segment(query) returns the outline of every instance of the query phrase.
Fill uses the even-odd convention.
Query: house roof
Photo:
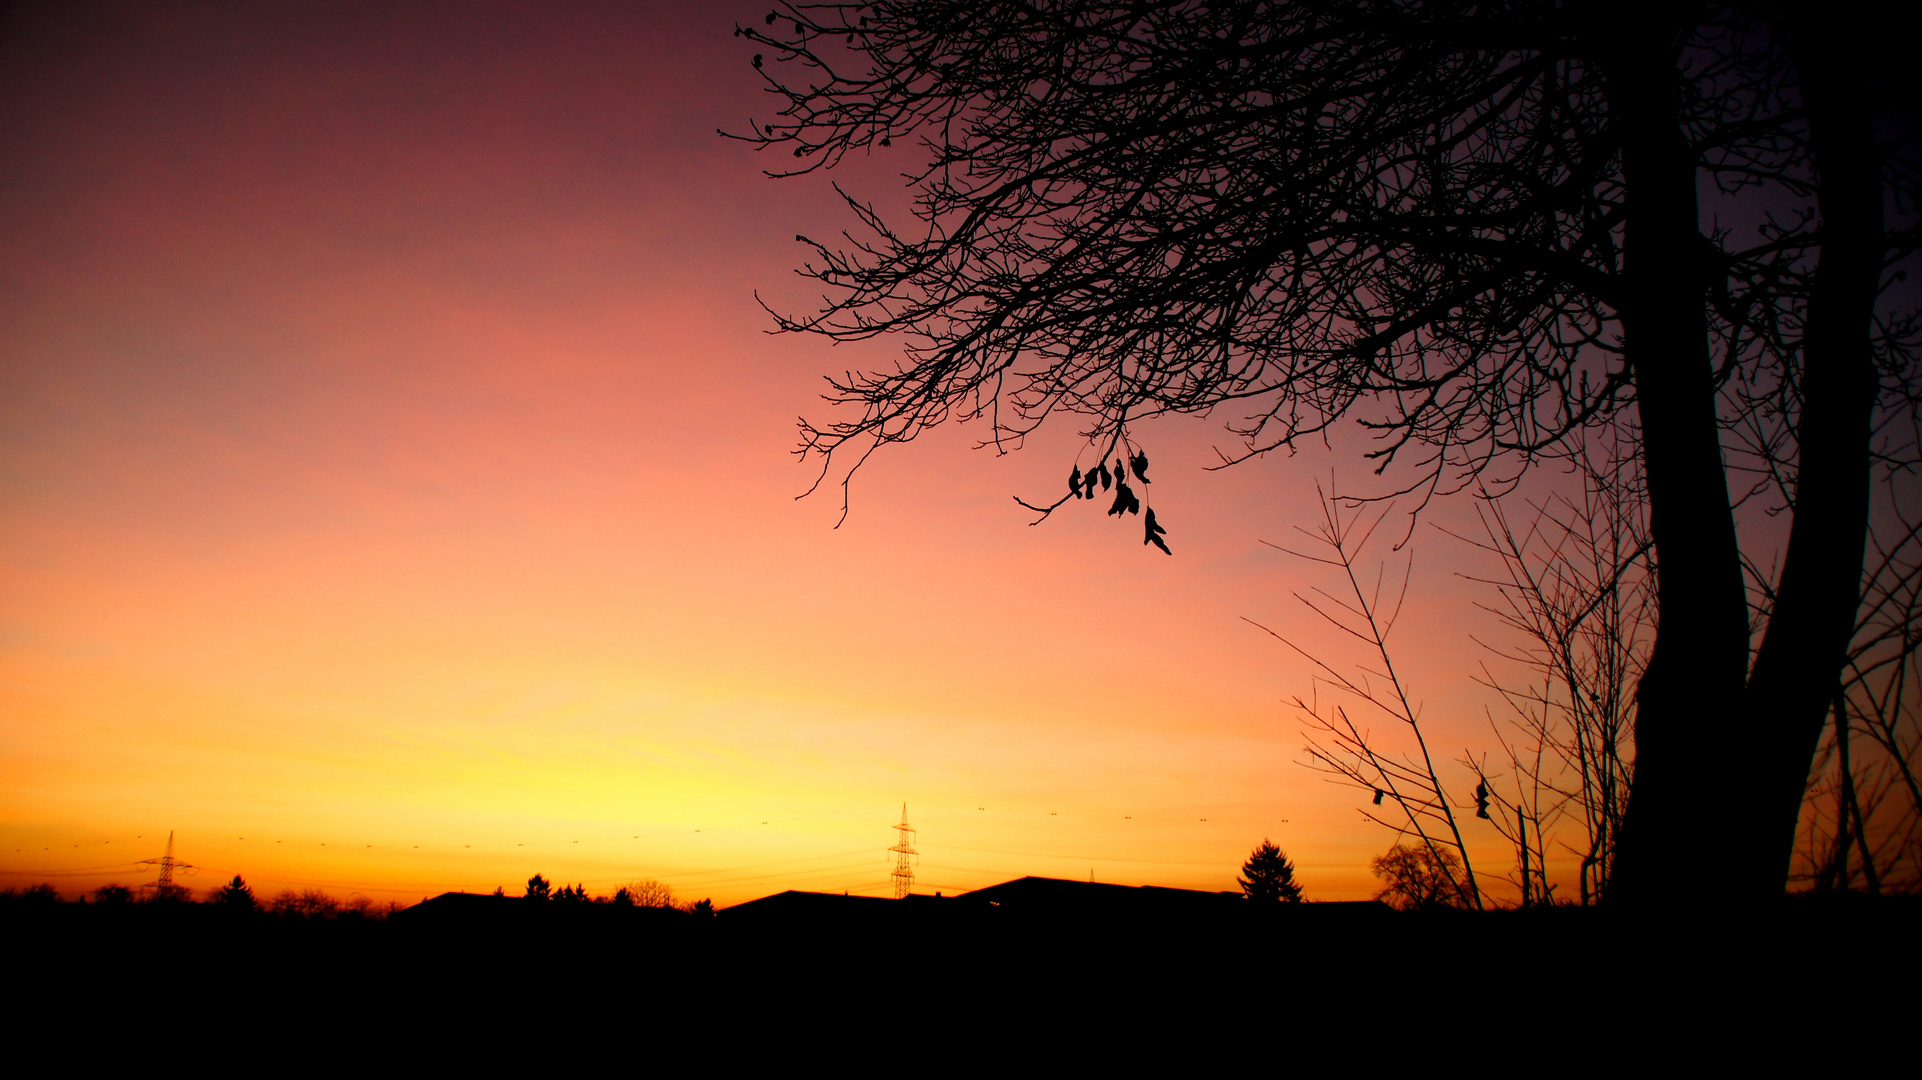
[[[1205,910],[1218,910],[1225,906],[1245,902],[1240,892],[1215,892],[1151,886],[1130,886],[1107,883],[1029,876],[971,891],[956,898],[963,902],[988,904],[1006,909],[1038,912],[1049,911],[1096,911],[1120,909],[1188,913]]]
[[[672,908],[640,907],[591,902],[566,902],[531,900],[524,897],[449,891],[397,912],[394,916],[416,922],[451,922],[547,919],[643,919],[676,920],[688,918],[688,913]]]

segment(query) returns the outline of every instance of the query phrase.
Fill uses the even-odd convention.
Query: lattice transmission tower
[[[157,898],[170,899],[179,897],[186,890],[174,882],[173,874],[177,870],[191,870],[196,868],[192,865],[178,860],[174,857],[174,833],[170,830],[164,854],[160,859],[141,860],[139,865],[150,865],[159,867],[159,874],[156,881],[148,883],[146,887],[153,889]]]
[[[890,875],[893,886],[893,894],[896,899],[906,898],[910,893],[914,877],[910,862],[911,858],[918,859],[918,853],[912,845],[917,831],[909,825],[906,807],[904,802],[901,822],[893,827],[897,830],[897,842],[888,850],[896,855],[895,868]]]

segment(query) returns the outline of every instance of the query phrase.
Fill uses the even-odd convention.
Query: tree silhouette
[[[133,892],[129,887],[118,884],[108,884],[94,890],[93,897],[95,903],[116,906],[130,904],[133,900]]]
[[[629,895],[632,903],[641,907],[667,908],[675,906],[675,899],[669,886],[655,879],[636,879],[623,887]]]
[[[1294,867],[1277,846],[1265,838],[1242,866],[1243,877],[1237,879],[1247,897],[1257,902],[1274,903],[1298,903],[1302,901],[1301,889],[1294,879]]]
[[[338,900],[318,888],[309,888],[298,891],[286,888],[276,895],[269,908],[274,914],[287,918],[310,919],[330,919],[337,916],[341,906]]]
[[[776,315],[778,328],[849,341],[901,335],[904,363],[830,379],[829,401],[853,408],[852,418],[802,426],[802,455],[862,459],[949,419],[988,421],[994,446],[1010,449],[1054,414],[1077,416],[1089,446],[1062,495],[1026,504],[1044,514],[1130,478],[1109,513],[1142,509],[1147,459],[1134,430],[1153,417],[1235,407],[1240,460],[1318,437],[1346,416],[1372,433],[1389,494],[1507,485],[1593,424],[1620,423],[1633,435],[1646,483],[1660,625],[1637,690],[1633,784],[1617,837],[1610,901],[1649,902],[1699,871],[1702,807],[1726,815],[1725,876],[1734,897],[1755,901],[1782,890],[1807,776],[1856,618],[1872,463],[1915,457],[1877,432],[1916,399],[1918,310],[1895,265],[1916,250],[1918,174],[1911,70],[1864,7],[1803,2],[1667,6],[1631,16],[1604,3],[1104,0],[896,0],[869,4],[781,4],[764,25],[738,27],[781,110],[743,137],[793,160],[773,176],[804,174],[920,136],[921,155],[905,164],[919,225],[903,230],[854,196],[844,196],[862,231],[840,247],[814,241],[804,270],[831,294],[816,314]],[[1735,530],[1734,489],[1792,515],[1779,572],[1744,554]],[[1766,624],[1751,651],[1750,590],[1766,602]]]
[[[1465,892],[1460,883],[1463,868],[1451,849],[1434,845],[1410,845],[1396,844],[1386,854],[1371,860],[1370,871],[1383,880],[1383,889],[1374,897],[1402,910],[1424,910],[1460,906]]]
[[[550,898],[551,888],[550,883],[541,875],[537,873],[527,880],[524,897],[534,900],[546,900]]]
[[[230,909],[252,911],[257,906],[254,894],[241,876],[237,874],[232,880],[215,891],[212,898],[215,903]]]

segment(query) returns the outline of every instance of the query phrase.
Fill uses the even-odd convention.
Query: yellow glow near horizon
[[[794,413],[820,414],[818,373],[891,357],[769,337],[754,289],[782,309],[814,302],[792,279],[795,232],[832,235],[845,210],[826,184],[769,182],[750,153],[711,134],[764,107],[728,32],[740,9],[599,10],[530,28],[401,12],[377,27],[328,11],[120,12],[86,24],[40,10],[9,43],[6,144],[16,177],[0,222],[0,886],[137,884],[171,828],[202,890],[240,873],[264,893],[309,886],[405,902],[447,889],[517,890],[533,872],[602,892],[640,877],[725,905],[786,888],[885,892],[895,815],[904,799],[920,835],[922,887],[955,892],[1028,874],[1224,890],[1262,838],[1281,843],[1313,898],[1369,896],[1368,861],[1394,838],[1356,813],[1365,797],[1300,766],[1302,734],[1285,700],[1312,691],[1312,670],[1241,619],[1246,616],[1351,657],[1292,597],[1316,583],[1314,568],[1260,546],[1313,519],[1314,478],[1355,460],[1350,447],[1211,473],[1219,420],[1144,429],[1172,558],[1080,503],[1035,529],[1008,496],[1058,490],[1077,448],[1066,423],[1007,457],[968,449],[976,430],[950,430],[874,459],[854,483],[854,514],[841,529],[836,491],[795,502],[814,475],[791,460]],[[1423,561],[1400,641],[1442,747],[1487,745],[1474,588],[1452,577],[1461,549]],[[898,201],[894,164],[866,162],[843,179]],[[1486,832],[1471,841],[1501,867],[1506,847]]]

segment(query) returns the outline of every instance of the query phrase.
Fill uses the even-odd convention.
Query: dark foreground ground
[[[152,1038],[256,1055],[401,1053],[483,1064],[491,1054],[567,1054],[587,1045],[645,1056],[666,1045],[717,1068],[725,1061],[879,1063],[890,1054],[915,1064],[1024,1060],[1189,1063],[1202,1070],[1274,1074],[1312,1065],[1357,1072],[1456,1072],[1443,1061],[1504,1073],[1598,1074],[1653,1060],[1704,1068],[1816,1058],[1853,1075],[1856,1047],[1912,1045],[1922,970],[1922,906],[1913,899],[1797,900],[1745,915],[1694,905],[1649,918],[1578,909],[1416,914],[1316,905],[1178,919],[1016,913],[935,903],[872,903],[856,911],[779,911],[753,919],[605,909],[475,912],[431,918],[305,921],[229,913],[207,905],[3,905],[8,987],[25,994],[7,1015],[19,1038],[94,1039],[126,1050]]]

